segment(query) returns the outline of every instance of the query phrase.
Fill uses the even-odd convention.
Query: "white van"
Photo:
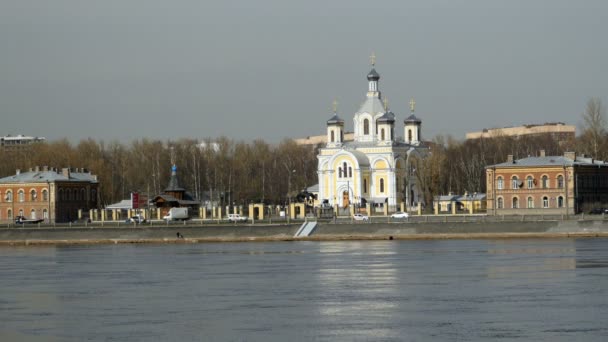
[[[239,214],[228,214],[227,219],[228,221],[237,222],[242,222],[247,221],[247,217],[243,216],[242,216]]]

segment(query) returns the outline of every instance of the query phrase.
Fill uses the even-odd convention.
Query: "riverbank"
[[[297,238],[293,238],[300,225],[296,224],[254,225],[247,224],[196,226],[149,226],[121,228],[80,227],[64,228],[20,228],[0,229],[0,245],[19,246],[84,244],[187,243],[220,242],[267,241],[325,241],[348,240],[392,240],[449,239],[494,239],[517,238],[577,238],[608,237],[608,222],[585,220],[570,221],[506,222],[395,223],[346,223],[342,224],[320,223],[311,236]]]

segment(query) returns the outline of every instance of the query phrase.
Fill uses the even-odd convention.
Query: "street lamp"
[[[288,172],[288,191],[287,195],[288,199],[288,207],[286,211],[287,215],[288,215],[287,219],[288,223],[290,223],[291,209],[291,199],[290,195],[291,187],[291,175],[294,174],[295,174],[296,170],[294,169],[290,171],[292,172]],[[286,167],[288,166],[286,165],[285,165]]]

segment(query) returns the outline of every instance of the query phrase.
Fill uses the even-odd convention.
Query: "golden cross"
[[[373,51],[370,57],[370,62],[373,68],[374,65],[375,66],[376,61],[376,57],[374,52]]]
[[[411,98],[410,103],[409,101],[411,112],[414,112],[415,111],[415,107],[416,103],[414,99],[415,98]]]
[[[337,112],[338,101],[335,98],[332,104],[332,106],[334,114]]]

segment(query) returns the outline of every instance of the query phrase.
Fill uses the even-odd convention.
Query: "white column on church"
[[[390,169],[388,173],[388,200],[388,204],[393,206],[396,205],[395,194],[395,174],[394,169]]]

